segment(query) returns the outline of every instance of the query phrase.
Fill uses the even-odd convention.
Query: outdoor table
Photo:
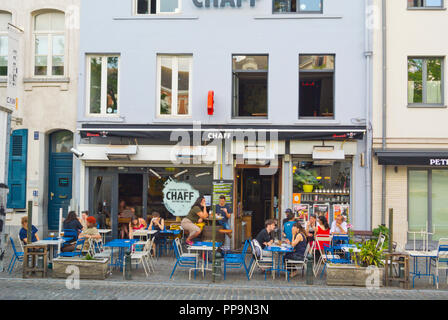
[[[433,279],[433,285],[435,285],[435,277],[431,272],[431,259],[437,258],[438,254],[438,250],[435,250],[431,251],[407,251],[407,252],[410,256],[414,258],[414,263],[413,272],[409,273],[413,275],[413,289],[415,284],[414,282],[416,277],[420,278],[425,276],[434,278]],[[422,272],[418,270],[418,258],[425,258],[425,272]]]
[[[113,266],[122,268],[123,266],[125,249],[128,249],[130,252],[132,245],[138,240],[132,239],[115,239],[103,245],[103,247],[109,247],[112,249],[111,254],[111,261],[110,265]],[[118,248],[119,250],[117,259],[113,263],[113,248]]]
[[[264,250],[272,252],[273,256],[272,258],[273,262],[273,267],[269,269],[272,273],[273,279],[275,279],[275,271],[276,271],[280,274],[281,271],[288,272],[284,267],[283,261],[280,261],[282,255],[286,253],[293,252],[293,249],[291,245],[285,244],[280,246],[276,245],[273,245],[265,247]],[[278,266],[276,266],[275,260],[275,254],[277,255],[278,261]],[[265,275],[265,280],[266,278],[266,273]]]
[[[170,236],[175,236],[180,234],[181,232],[181,230],[180,229],[174,230],[166,229],[162,231],[157,231],[159,235],[163,236],[165,239],[163,240],[167,241],[167,237]],[[168,248],[169,247],[165,246],[165,250],[167,253]],[[159,257],[160,255],[160,250],[159,251]],[[158,248],[160,249],[160,247]],[[166,245],[166,242],[165,243]],[[160,246],[160,243],[159,244]]]
[[[49,250],[50,256],[49,262],[52,263],[54,255],[54,246],[58,246],[58,245],[63,243],[66,241],[62,238],[53,238],[55,239],[49,238],[47,238],[43,240],[39,240],[35,242],[33,242],[33,245],[45,245],[50,247],[50,252]]]
[[[213,251],[213,242],[195,242],[194,244],[188,247],[187,248],[189,254],[191,250],[202,251],[202,256],[203,260],[201,264],[201,268],[195,267],[197,268],[192,268],[188,271],[190,272],[193,270],[201,270],[204,278],[205,271],[212,271],[212,269],[208,267],[208,258],[209,252]],[[223,244],[219,242],[215,242],[215,250]]]
[[[110,233],[113,230],[109,229],[98,229],[98,231],[101,235],[102,237],[102,241],[104,245],[105,241],[106,234]]]
[[[362,249],[357,248],[357,246],[353,244],[343,244],[341,245],[336,245],[334,246],[335,250],[336,248],[343,251],[345,254],[347,259],[351,258],[350,257],[350,253],[358,254],[361,250]]]
[[[142,229],[140,230],[136,230],[132,232],[132,233],[134,237],[136,236],[140,238],[140,240],[144,240],[141,238],[145,237],[148,238],[148,236],[152,235],[158,232],[158,230],[152,230]]]

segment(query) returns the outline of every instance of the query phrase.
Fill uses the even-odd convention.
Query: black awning
[[[360,126],[283,126],[261,125],[203,125],[199,127],[188,125],[154,125],[110,124],[106,125],[102,124],[83,124],[82,128],[78,129],[82,138],[95,137],[113,137],[144,138],[169,141],[173,133],[180,134],[187,132],[192,136],[195,132],[199,132],[201,137],[206,137],[202,140],[224,139],[228,139],[252,132],[266,132],[266,138],[272,137],[272,134],[276,134],[279,140],[292,140],[296,139],[311,140],[362,140],[366,131],[366,127]]]
[[[421,149],[417,150],[413,149],[405,149],[401,150],[393,149],[378,149],[374,151],[380,165],[412,165],[440,167],[448,167],[448,150],[446,149],[437,150],[433,149]]]

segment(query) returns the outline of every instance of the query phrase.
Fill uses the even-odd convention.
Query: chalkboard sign
[[[223,194],[226,198],[226,203],[231,204],[229,205],[233,206],[233,181],[229,180],[225,181],[226,180],[218,180],[213,182],[213,197],[212,202],[214,207],[216,206],[215,205],[219,203],[219,197]]]

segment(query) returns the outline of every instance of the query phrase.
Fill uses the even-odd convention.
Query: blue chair
[[[435,267],[436,270],[435,270],[437,282],[436,287],[438,290],[439,286],[439,270],[445,270],[447,282],[448,284],[448,238],[440,238],[439,240],[437,252],[437,257],[435,258],[431,258],[430,265]],[[414,288],[414,283],[415,277],[413,279],[413,286]]]
[[[20,252],[16,250],[15,244],[12,238],[13,237],[10,237],[11,247],[12,245],[14,255],[12,257],[9,265],[7,271],[9,271],[10,274],[13,271],[16,261],[23,262],[24,252]]]
[[[350,264],[352,263],[350,259],[341,258],[337,255],[335,254],[333,246],[330,246],[326,244],[323,244],[324,254],[325,254],[324,265],[321,275],[321,277],[322,277],[326,268],[326,266],[328,262],[332,263],[341,264]]]
[[[175,241],[179,239],[176,239],[173,244],[175,256],[176,258],[176,262],[170,276],[170,280],[171,279],[177,267],[193,268],[195,269],[194,276],[196,279],[196,274],[197,256],[194,254],[185,254],[180,251],[182,249],[177,246],[181,246],[180,245],[178,241]]]
[[[231,269],[232,268],[238,269],[242,267],[245,269],[248,280],[250,280],[249,273],[249,269],[246,265],[245,260],[248,248],[250,244],[249,240],[246,240],[241,254],[234,254],[230,253],[224,255],[224,281],[226,278],[226,272],[227,268]]]
[[[76,243],[75,248],[73,252],[62,252],[58,255],[61,257],[80,257],[82,254],[82,250],[84,246],[85,240],[85,238],[81,238],[83,239],[78,239]]]
[[[69,238],[72,240],[62,243],[62,247],[63,247],[68,244],[69,244],[69,242],[73,241],[78,239],[78,232],[76,230],[72,229],[63,229],[64,234],[64,238]]]

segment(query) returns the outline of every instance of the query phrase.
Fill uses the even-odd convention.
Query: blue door
[[[63,210],[63,216],[66,217],[68,212],[68,208],[72,197],[72,183],[73,161],[73,156],[70,150],[73,143],[73,134],[69,131],[60,131],[53,133],[50,137],[49,173],[49,186],[48,193],[49,197],[48,206],[48,226],[49,230],[58,230],[59,226],[59,211],[61,207]]]
[[[7,205],[8,208],[19,209],[26,209],[26,191],[27,169],[27,141],[28,129],[21,129],[12,131],[10,146],[8,176],[8,185],[10,190],[8,194]]]

